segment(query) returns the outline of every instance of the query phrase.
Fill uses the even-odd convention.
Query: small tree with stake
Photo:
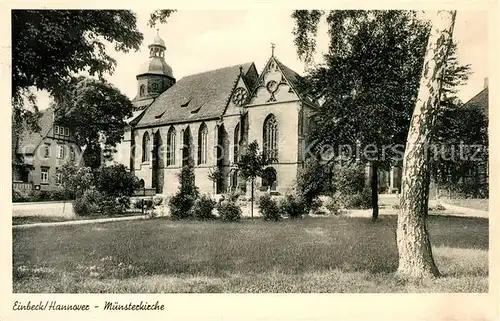
[[[253,141],[253,142],[249,144],[240,156],[237,165],[239,171],[241,176],[246,180],[250,180],[251,184],[251,217],[253,218],[255,179],[262,176],[264,168],[270,161],[259,151],[259,147],[257,141]]]

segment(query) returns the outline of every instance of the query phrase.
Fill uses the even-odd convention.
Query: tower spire
[[[271,43],[271,56],[274,57],[274,53],[275,45],[274,43]]]

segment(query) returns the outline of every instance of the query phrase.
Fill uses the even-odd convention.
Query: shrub
[[[114,196],[126,196],[130,197],[139,186],[139,181],[137,177],[132,173],[127,170],[123,164],[118,164],[120,165],[115,165],[103,167],[99,171],[95,173],[95,183],[96,189],[107,195]]]
[[[345,194],[338,192],[335,193],[333,197],[336,202],[338,203],[341,208],[350,209],[367,209],[371,207],[371,192],[369,189],[365,189],[359,192],[352,194]]]
[[[361,165],[355,163],[350,165],[338,166],[333,167],[332,175],[332,193],[341,193],[344,195],[353,195],[363,192],[366,182],[365,167]]]
[[[280,202],[280,210],[283,216],[288,216],[292,219],[301,218],[307,210],[307,206],[305,200],[301,197],[297,195],[291,194],[287,194]]]
[[[177,192],[174,196],[170,198],[169,203],[170,215],[175,219],[184,219],[188,218],[192,216],[192,208],[196,200],[196,198],[190,195],[184,194]]]
[[[192,214],[195,218],[202,219],[214,219],[215,217],[216,216],[212,213],[216,205],[216,203],[210,196],[206,195],[203,195],[195,201],[192,210]]]
[[[313,206],[314,200],[324,192],[326,188],[329,177],[328,168],[320,163],[316,158],[310,158],[306,160],[303,168],[299,169],[297,179],[297,190],[300,194],[304,201],[308,212]]]
[[[338,201],[333,198],[327,200],[325,206],[331,214],[335,215],[339,215],[341,212],[341,207]]]
[[[177,219],[184,219],[192,216],[192,208],[195,202],[199,195],[199,191],[195,184],[194,163],[193,159],[189,159],[188,164],[184,166],[178,176],[180,184],[178,192],[171,198],[168,203],[170,211],[172,218]]]
[[[224,200],[218,204],[217,208],[219,215],[223,221],[237,221],[241,219],[242,212],[240,207],[233,201],[229,200]]]
[[[281,218],[280,211],[280,210],[277,203],[271,196],[266,194],[266,195],[261,196],[259,200],[259,204],[260,212],[264,220],[272,220],[277,221]]]
[[[102,207],[103,203],[103,195],[98,191],[94,189],[90,189],[85,191],[82,195],[76,198],[73,202],[73,209],[75,214],[79,216],[87,216],[93,213],[101,212]]]

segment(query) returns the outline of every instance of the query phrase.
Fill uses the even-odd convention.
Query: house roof
[[[137,124],[137,127],[149,126],[180,122],[186,122],[214,118],[222,116],[229,101],[232,92],[240,75],[240,67],[242,67],[242,71],[245,75],[249,70],[253,63],[245,63],[187,76],[181,79],[155,99],[153,103],[148,107]]]
[[[463,105],[463,108],[479,108],[487,117],[488,115],[488,108],[489,104],[488,95],[488,87],[486,87],[480,92],[475,96],[468,101]]]
[[[33,154],[38,146],[47,135],[51,128],[54,122],[54,114],[53,109],[49,108],[45,110],[40,112],[41,114],[38,120],[38,124],[41,130],[37,132],[26,129],[23,130],[19,136],[16,153],[21,154]]]

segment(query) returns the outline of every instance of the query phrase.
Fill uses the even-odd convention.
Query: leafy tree
[[[152,14],[151,12],[150,18],[148,22],[149,27],[153,27],[158,23],[167,23],[168,19],[176,10],[170,9],[163,9],[159,10],[155,10]]]
[[[420,279],[439,275],[439,271],[434,261],[426,223],[428,212],[428,204],[430,179],[429,160],[427,150],[440,108],[440,94],[448,53],[452,39],[453,28],[455,23],[456,11],[438,11],[434,20],[434,24],[429,37],[423,68],[421,85],[419,89],[418,98],[411,121],[403,164],[403,172],[401,204],[397,225],[397,243],[399,255],[399,261],[397,275],[404,279]]]
[[[411,113],[416,100],[425,49],[430,28],[429,24],[419,20],[415,11],[334,10],[328,13],[326,19],[329,29],[330,45],[323,65],[312,66],[302,86],[312,97],[321,98],[325,101],[312,116],[310,134],[312,140],[318,142],[318,149],[324,146],[333,147],[338,156],[371,163],[372,216],[375,221],[378,216],[378,179],[377,174],[379,169],[388,169],[402,156],[410,121]],[[297,26],[294,31],[298,55],[302,59],[310,62],[315,45],[312,38],[316,36],[318,24],[325,12],[313,10],[311,11],[296,11],[292,14]],[[457,79],[458,75],[450,74],[450,79]]]
[[[66,163],[58,169],[58,170],[61,175],[61,187],[66,191],[77,198],[82,196],[86,190],[91,189],[94,185],[94,175],[89,167],[76,167],[74,164]]]
[[[253,141],[244,149],[239,158],[237,165],[240,175],[240,176],[246,180],[250,179],[251,185],[251,215],[253,218],[254,199],[255,179],[262,176],[265,167],[269,161],[263,154],[263,153],[259,151],[259,147],[257,141]]]
[[[40,90],[47,90],[51,95],[58,94],[65,89],[65,84],[72,79],[81,71],[86,71],[91,75],[102,75],[107,72],[113,72],[117,62],[106,51],[106,43],[112,43],[117,51],[128,52],[132,49],[138,50],[143,39],[142,33],[137,30],[137,19],[135,14],[128,10],[11,10],[12,26],[12,96],[15,101],[20,101],[20,97],[32,86]],[[22,107],[21,103],[13,106],[17,108]]]
[[[106,81],[92,78],[79,77],[75,82],[69,85],[64,95],[60,95],[53,105],[57,119],[62,123],[66,123],[73,128],[76,141],[81,147],[84,147],[83,156],[85,164],[93,168],[100,167],[102,154],[101,143],[108,148],[112,148],[121,141],[127,125],[125,121],[126,118],[132,116],[133,105],[129,99],[116,88]]]
[[[304,167],[299,169],[297,179],[297,189],[304,201],[306,206],[306,210],[309,211],[315,199],[324,192],[330,179],[328,166],[321,164],[317,158],[311,157],[305,161]]]
[[[97,190],[107,195],[116,197],[125,196],[130,197],[139,186],[139,180],[134,174],[127,170],[123,164],[119,164],[117,165],[113,165],[100,168],[95,174],[95,185]]]

